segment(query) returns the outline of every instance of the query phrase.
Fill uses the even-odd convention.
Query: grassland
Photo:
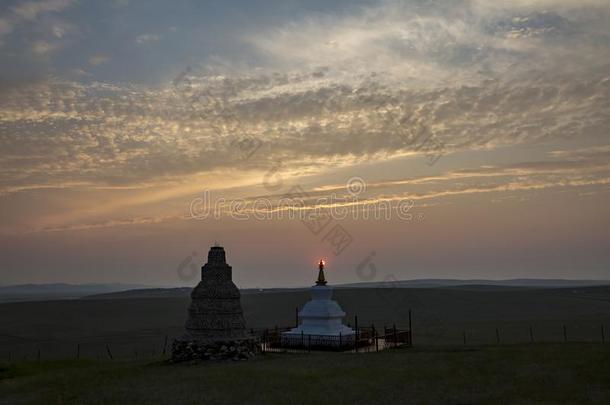
[[[463,332],[467,334],[467,346],[496,344],[496,328],[502,344],[530,343],[529,326],[531,325],[535,342],[563,342],[563,328],[566,324],[568,342],[601,342],[601,324],[606,324],[606,339],[610,341],[610,287],[582,287],[555,289],[504,288],[499,289],[481,288],[464,289],[448,288],[414,289],[400,288],[378,289],[337,289],[334,295],[347,313],[346,322],[354,323],[354,315],[358,315],[360,325],[390,326],[394,323],[404,327],[408,322],[408,310],[413,309],[414,345],[463,345]],[[152,356],[161,352],[166,334],[169,340],[182,333],[189,297],[163,297],[28,302],[0,304],[0,360],[35,359],[39,349],[43,360],[67,358],[74,358],[78,343],[81,358],[107,358],[105,345],[109,345],[115,358],[132,359]],[[310,297],[307,291],[243,294],[242,303],[248,327],[258,328],[294,325],[295,307],[303,305]]]
[[[267,354],[250,361],[229,363],[170,365],[160,360],[120,361],[74,360],[6,363],[0,366],[0,403],[126,403],[287,404],[329,403],[338,404],[401,403],[520,403],[610,403],[610,346],[588,343],[568,343],[474,347],[468,348],[427,347],[394,349],[379,353],[357,354],[340,353],[284,354]]]
[[[381,289],[339,289],[334,294],[347,313],[349,323],[357,313],[360,325],[405,325],[408,321],[408,310],[413,309],[414,348],[389,350],[382,353],[268,354],[251,361],[225,364],[167,365],[160,355],[165,336],[171,338],[182,334],[189,297],[160,297],[77,300],[0,304],[0,403],[250,403],[357,403],[610,403],[610,342],[601,344],[601,325],[607,325],[606,339],[610,341],[610,287],[561,289],[481,288]],[[294,324],[294,309],[309,299],[306,291],[243,294],[242,303],[249,327],[260,328]],[[107,359],[106,344],[112,351],[114,360]],[[562,325],[566,325],[568,343],[564,342]],[[533,329],[535,344],[530,343],[529,326]],[[80,349],[80,360],[74,360],[77,344]],[[467,344],[462,343],[464,330],[467,334]],[[496,328],[501,341],[497,342]]]

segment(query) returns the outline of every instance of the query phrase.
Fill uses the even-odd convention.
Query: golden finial
[[[319,264],[319,269],[318,278],[316,282],[316,285],[326,285],[327,283],[326,279],[325,281],[324,269],[325,263],[323,259],[320,259]]]

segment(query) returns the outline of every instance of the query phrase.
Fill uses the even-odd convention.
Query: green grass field
[[[112,361],[76,360],[3,363],[0,370],[0,403],[131,403],[282,404],[325,403],[348,404],[389,403],[520,403],[610,403],[610,345],[587,343],[567,343],[456,348],[428,347],[393,349],[378,353],[356,354],[342,353],[268,354],[244,362],[170,365],[160,360],[136,361]]]

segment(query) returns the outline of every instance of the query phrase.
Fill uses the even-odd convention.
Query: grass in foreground
[[[190,403],[223,404],[317,403],[356,404],[396,401],[406,403],[610,403],[610,345],[594,344],[541,344],[463,349],[457,348],[423,348],[401,349],[369,354],[323,353],[296,355],[266,354],[248,362],[169,365],[163,362],[113,361],[102,362],[83,360],[6,363],[0,366],[0,403]]]

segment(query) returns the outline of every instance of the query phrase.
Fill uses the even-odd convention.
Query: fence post
[[[605,343],[605,335],[604,326],[602,323],[601,327],[601,331],[602,343]]]
[[[408,317],[409,335],[409,345],[411,346],[413,345],[413,341],[412,322],[412,313],[411,309],[409,309],[408,313]]]
[[[566,326],[564,323],[563,328],[564,342],[567,342],[567,331]]]
[[[110,359],[113,360],[113,358],[112,354],[110,350],[110,348],[108,344],[106,344],[106,347],[107,353]]]
[[[358,317],[359,316],[355,315],[355,330],[354,341],[355,351],[358,352]]]
[[[339,336],[339,344],[338,349],[341,350],[342,344],[342,334],[340,331]]]
[[[166,350],[168,339],[168,335],[165,335],[164,344],[162,354],[165,355],[166,355]]]
[[[499,330],[497,327],[495,330],[496,334],[496,338],[497,344],[500,344],[500,337]]]
[[[530,342],[530,343],[534,343],[534,339],[533,330],[531,325],[529,325]]]
[[[263,352],[266,352],[268,348],[269,342],[268,328],[265,328],[264,335],[265,347],[265,351]]]
[[[308,352],[311,352],[311,334],[309,334],[308,337]]]
[[[295,327],[298,327],[299,323],[298,313],[299,311],[298,305],[296,308],[295,306]]]
[[[378,337],[377,331],[375,330],[374,330],[374,336],[376,352],[380,351],[379,350]]]

